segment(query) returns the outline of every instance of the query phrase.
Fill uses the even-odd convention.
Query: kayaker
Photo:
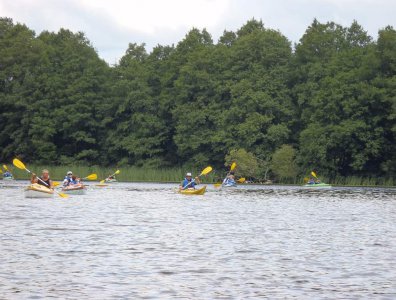
[[[45,170],[42,170],[42,176],[38,177],[37,176],[35,173],[32,173],[31,182],[33,185],[34,183],[45,186],[51,189],[53,189],[53,183],[49,176],[49,172],[47,169],[43,169]],[[40,178],[41,180],[38,179]]]
[[[308,184],[315,184],[315,179],[312,177],[311,176],[308,182]]]
[[[80,180],[74,175],[73,174],[71,181],[70,180],[69,185],[75,185],[80,183]]]
[[[63,186],[67,186],[71,184],[69,183],[71,183],[73,174],[72,171],[68,171],[66,176],[65,177],[63,182]]]
[[[4,172],[3,176],[4,178],[8,178],[12,177],[12,174],[7,170],[8,171]]]
[[[224,180],[223,183],[225,185],[229,184],[230,185],[236,184],[235,181],[235,173],[232,171],[231,171]]]
[[[199,177],[195,177],[195,179],[192,179],[192,173],[188,172],[186,175],[185,179],[184,179],[179,187],[179,189],[183,190],[186,189],[190,188],[195,189],[195,186],[199,184],[200,184],[200,182]]]

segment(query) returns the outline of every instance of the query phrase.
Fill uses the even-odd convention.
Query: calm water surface
[[[204,196],[186,196],[175,194],[173,185],[155,184],[130,184],[118,183],[103,189],[91,188],[85,196],[72,196],[68,199],[24,199],[22,190],[26,182],[8,183],[0,182],[0,299],[40,299],[44,298],[85,299],[251,299],[259,298],[282,299],[396,299],[396,189],[365,189],[337,188],[329,190],[305,190],[295,187],[280,187],[262,186],[217,190],[212,187]]]

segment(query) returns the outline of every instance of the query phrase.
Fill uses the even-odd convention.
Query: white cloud
[[[120,26],[132,30],[152,35],[159,31],[166,29],[171,30],[195,26],[198,27],[212,27],[220,23],[223,18],[228,6],[229,0],[199,0],[195,1],[175,0],[162,1],[154,0],[134,0],[130,1],[124,0],[113,0],[110,5],[108,0],[82,0],[81,3],[88,9],[93,9],[109,16]]]
[[[74,31],[83,31],[97,49],[100,55],[110,63],[113,63],[123,55],[129,42],[146,43],[149,50],[157,44],[173,44],[181,40],[191,27],[206,28],[212,34],[215,40],[221,35],[224,29],[231,30],[236,30],[253,17],[257,19],[262,19],[266,27],[278,29],[292,41],[297,42],[315,17],[322,22],[334,21],[348,27],[355,18],[375,39],[378,29],[395,24],[396,1],[392,0],[110,0],[0,0],[0,16],[12,17],[15,21],[24,23],[38,33],[43,30],[58,31],[61,27],[70,29]]]

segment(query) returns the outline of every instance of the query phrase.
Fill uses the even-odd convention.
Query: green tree
[[[256,177],[259,170],[259,166],[258,161],[254,154],[246,151],[245,149],[232,149],[225,157],[225,166],[230,166],[233,162],[237,162],[237,167],[235,171],[239,176],[245,176],[249,177],[254,178]]]
[[[294,148],[290,145],[283,145],[275,151],[272,157],[271,164],[271,168],[272,172],[276,175],[278,179],[282,180],[283,179],[295,179],[298,174],[298,168],[295,160],[296,152]]]

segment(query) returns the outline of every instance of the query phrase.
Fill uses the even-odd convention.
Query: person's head
[[[68,171],[67,174],[67,176],[71,178],[73,175],[72,171]]]
[[[49,171],[47,169],[43,169],[42,172],[42,178],[46,179],[49,178]]]
[[[192,178],[192,174],[189,172],[186,173],[186,178],[187,180],[191,180]]]
[[[235,173],[236,172],[232,171],[231,170],[230,175],[235,175]]]

